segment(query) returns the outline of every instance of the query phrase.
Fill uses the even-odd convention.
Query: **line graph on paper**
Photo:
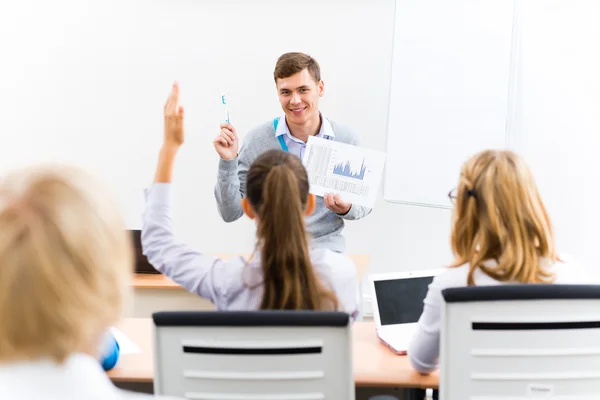
[[[311,137],[309,139],[303,162],[307,170],[311,187],[311,193],[322,196],[326,193],[340,193],[343,199],[354,204],[372,206],[375,200],[386,154],[372,150],[319,138]]]

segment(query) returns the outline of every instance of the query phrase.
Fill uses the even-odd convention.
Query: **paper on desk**
[[[308,173],[310,185],[310,193],[319,196],[323,196],[327,193],[339,193],[343,201],[372,208],[375,203],[377,197],[385,163],[386,153],[326,139],[310,136],[303,159],[303,163]]]
[[[140,353],[141,349],[131,340],[122,332],[116,328],[112,327],[111,326],[110,331],[112,333],[119,345],[120,350],[120,354],[131,354]]]

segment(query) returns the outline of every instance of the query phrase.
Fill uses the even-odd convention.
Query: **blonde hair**
[[[544,269],[545,264],[557,261],[553,232],[549,218],[530,170],[522,159],[512,151],[497,151],[487,150],[474,155],[463,165],[457,190],[453,225],[451,235],[451,245],[455,260],[451,267],[456,267],[469,262],[468,285],[474,285],[473,274],[478,268],[497,281],[514,281],[524,283],[551,283],[554,279],[554,275]],[[497,260],[497,266],[482,265],[485,260]]]
[[[49,358],[61,363],[73,352],[93,350],[101,338],[103,331],[120,318],[132,275],[133,257],[132,246],[123,221],[107,188],[100,182],[83,171],[63,166],[41,166],[18,171],[0,180],[0,322],[0,361]]]

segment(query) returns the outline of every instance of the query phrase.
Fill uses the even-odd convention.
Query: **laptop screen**
[[[147,258],[143,253],[141,241],[141,230],[130,230],[130,234],[132,235],[132,239],[134,248],[135,262],[135,273],[152,273],[156,274],[159,273],[149,262]]]
[[[428,285],[433,281],[433,276],[396,279],[374,281],[375,293],[377,300],[379,314],[382,326],[396,324],[413,323],[417,322],[423,310],[423,301],[427,293]]]

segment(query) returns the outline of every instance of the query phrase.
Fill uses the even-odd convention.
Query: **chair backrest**
[[[271,399],[286,400],[355,399],[352,358],[350,315],[340,312],[300,311],[208,311],[204,312],[159,312],[153,314],[154,328],[154,394],[182,396],[189,399],[208,400],[224,399],[231,400],[246,400]]]
[[[442,291],[445,303],[442,315],[440,361],[440,399],[528,399],[533,396],[572,399],[587,399],[598,398],[600,391],[600,285],[552,285],[532,284],[528,285],[508,285],[455,288]]]

